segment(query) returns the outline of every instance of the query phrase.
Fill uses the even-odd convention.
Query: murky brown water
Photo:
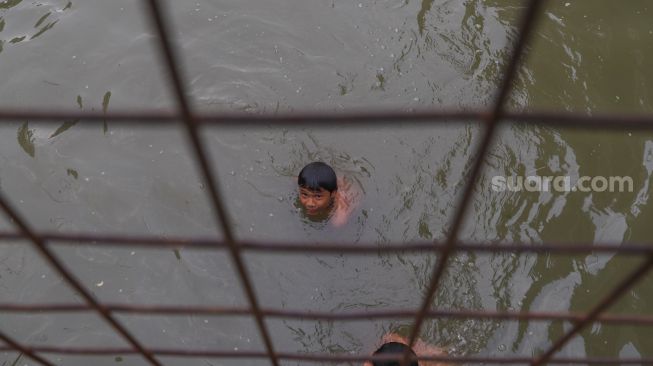
[[[481,107],[491,101],[523,1],[510,0],[476,1],[202,1],[172,3],[171,11],[184,57],[187,85],[198,110],[261,113],[310,109],[330,111],[364,108]],[[206,129],[205,134],[238,237],[262,240],[376,242],[443,239],[477,131],[473,124],[449,124],[428,128],[399,125],[374,129],[308,128]],[[61,231],[218,236],[204,189],[180,129],[74,124],[72,120],[44,126],[28,121],[16,121],[0,126],[0,189],[36,228]],[[615,243],[651,241],[653,212],[649,202],[653,156],[653,135],[647,133],[584,131],[522,126],[518,122],[503,127],[487,164],[463,234],[464,239],[531,242]],[[0,106],[94,110],[173,107],[142,10],[135,1],[34,1],[8,0],[0,3]],[[653,113],[653,76],[646,67],[653,57],[650,2],[643,0],[622,1],[549,1],[509,105],[514,110],[560,109],[587,113],[610,112]],[[563,311],[586,311],[639,260],[605,255],[565,257],[546,255],[459,255],[454,258],[434,305],[440,308]],[[355,257],[315,255],[246,255],[263,307],[330,311],[418,307],[435,258],[414,255]],[[80,247],[57,247],[57,252],[100,300],[132,303],[245,305],[232,265],[225,254],[182,249],[178,251]],[[509,322],[437,319],[425,323],[423,338],[460,355],[530,356],[545,349],[571,325],[555,322]],[[147,346],[258,350],[263,348],[252,320],[245,318],[122,316],[123,321]],[[306,162],[323,159],[356,181],[365,191],[365,198],[347,226],[338,231],[302,219],[294,206],[293,178]],[[386,330],[408,333],[410,319],[390,321],[330,322],[268,321],[277,350],[295,352],[368,353]],[[96,316],[0,314],[0,328],[23,343],[64,346],[120,346],[124,343]],[[6,242],[0,246],[0,302],[81,302],[27,245]],[[565,346],[560,356],[621,357],[653,357],[650,331],[642,326],[618,327],[596,324]],[[631,176],[633,192],[496,192],[491,189],[492,176],[493,175]],[[650,275],[610,310],[617,313],[650,314],[653,279]],[[140,358],[120,356],[92,358],[51,356],[60,365],[146,364]],[[268,364],[262,361],[162,359],[166,365]],[[0,353],[1,365],[13,365],[18,354]],[[1,217],[0,230],[12,227]],[[34,364],[22,357],[17,364]]]

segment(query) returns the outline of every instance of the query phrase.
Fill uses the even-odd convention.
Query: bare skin
[[[342,178],[338,180],[339,189],[335,198],[335,210],[331,220],[332,224],[336,227],[340,227],[346,223],[353,210],[360,200],[360,196],[358,192],[354,190],[352,183],[348,180]]]
[[[445,350],[439,347],[428,344],[420,339],[417,339],[412,349],[417,356],[446,356],[447,354]],[[408,345],[409,343],[408,339],[395,333],[388,333],[382,337],[381,344],[392,342],[402,343],[403,344]],[[434,361],[418,361],[419,366],[451,366],[450,364]],[[372,362],[368,361],[363,364],[363,366],[373,366]]]
[[[332,192],[330,192],[322,188],[318,190],[313,190],[303,187],[299,187],[299,200],[308,215],[316,215],[325,211],[327,211],[335,207],[336,202],[339,195],[337,190]]]

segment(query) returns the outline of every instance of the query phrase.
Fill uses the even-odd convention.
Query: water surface
[[[516,19],[525,2],[513,0],[475,1],[267,1],[171,2],[171,14],[184,61],[186,85],[197,110],[266,113],[313,109],[335,112],[365,108],[460,108],[489,106],[516,31]],[[378,128],[206,128],[203,132],[238,239],[308,242],[386,243],[444,239],[478,131],[475,123],[449,123],[420,128],[399,122]],[[0,189],[36,229],[66,232],[219,236],[205,188],[182,129],[144,127],[64,121],[47,124],[11,120],[0,127]],[[649,202],[653,156],[653,137],[649,133],[586,131],[526,126],[514,121],[503,126],[487,162],[461,236],[466,240],[537,244],[548,241],[582,245],[649,241],[653,211]],[[51,108],[91,111],[174,107],[142,7],[134,1],[36,2],[9,0],[0,4],[0,107]],[[548,2],[508,105],[513,110],[559,109],[593,114],[601,112],[652,113],[650,61],[653,36],[648,1],[600,2]],[[587,311],[640,260],[606,255],[563,256],[460,253],[453,257],[434,304],[437,308],[542,311]],[[246,253],[245,257],[263,307],[336,312],[371,309],[417,308],[435,261],[434,256],[414,255],[269,255]],[[152,304],[247,305],[227,254],[182,247],[176,251],[67,246],[55,251],[101,301]],[[421,337],[458,355],[530,356],[542,352],[571,326],[566,323],[433,319],[426,322]],[[263,347],[253,321],[247,317],[163,316],[117,316],[146,346],[259,351]],[[333,322],[268,320],[278,351],[316,353],[370,353],[385,331],[409,334],[410,318],[384,321]],[[323,159],[355,182],[366,194],[348,224],[339,230],[305,220],[295,207],[294,178],[305,163]],[[27,244],[4,242],[0,247],[0,302],[82,302]],[[2,314],[2,330],[25,344],[64,346],[124,346],[124,342],[94,315]],[[634,191],[621,193],[547,192],[494,192],[489,183],[493,175],[632,176]],[[652,357],[649,333],[643,326],[618,327],[595,324],[568,343],[559,356],[598,357]],[[650,314],[652,277],[648,276],[610,310],[616,313]],[[146,364],[141,358],[118,355],[111,357],[49,356],[58,365]],[[245,364],[237,360],[161,358],[165,365],[206,365]],[[0,361],[11,366],[19,355],[3,352]],[[2,216],[0,229],[12,228]],[[34,364],[21,357],[19,364]]]

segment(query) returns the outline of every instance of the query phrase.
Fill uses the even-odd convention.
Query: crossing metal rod
[[[342,123],[352,127],[357,126],[371,126],[396,125],[398,121],[428,125],[440,122],[469,122],[481,120],[483,111],[471,110],[429,110],[406,112],[395,110],[377,111],[362,110],[345,112],[314,112],[310,111],[273,114],[251,114],[224,112],[193,113],[194,120],[197,124],[220,127],[291,126],[333,127],[333,123]],[[180,119],[179,115],[167,110],[94,112],[44,110],[42,111],[1,109],[0,114],[0,121],[14,123],[18,121],[25,121],[38,122],[46,124],[60,124],[62,120],[78,120],[90,123],[97,123],[108,121],[124,124],[134,124],[147,126],[173,125],[178,123]]]
[[[306,111],[296,111],[291,113],[265,114],[250,114],[223,112],[207,112],[194,114],[195,122],[205,126],[220,127],[292,127],[333,128],[334,124],[350,127],[396,127],[398,122],[414,125],[430,126],[445,123],[460,123],[483,122],[487,111],[483,110],[431,110],[399,111],[395,110],[379,111],[318,112]],[[23,110],[2,108],[0,112],[0,125],[26,121],[48,124],[58,124],[66,120],[80,120],[82,125],[110,121],[116,124],[132,126],[167,126],[176,125],[179,121],[179,115],[166,110],[136,111],[87,112],[56,110]],[[603,130],[622,131],[653,131],[653,115],[637,114],[600,114],[589,115],[582,113],[562,111],[503,111],[503,119],[507,122],[571,129],[586,129],[599,128]]]
[[[86,302],[90,306],[117,332],[138,352],[151,364],[155,366],[162,366],[151,353],[144,348],[111,314],[107,309],[96,300],[90,292],[86,290],[79,280],[72,274],[50,249],[44,240],[36,234],[28,225],[27,221],[20,216],[17,210],[13,209],[2,193],[0,193],[0,207],[19,229],[24,236],[28,238],[33,243],[37,250],[49,263],[64,279]]]
[[[0,339],[5,343],[11,347],[6,349],[6,351],[15,351],[20,352],[25,355],[41,364],[45,366],[55,366],[52,363],[40,356],[35,352],[27,347],[24,346],[13,339],[7,335],[0,331]]]
[[[320,244],[277,242],[239,241],[237,243],[241,251],[269,254],[346,254],[351,255],[437,253],[443,250],[445,242],[429,242],[389,243],[381,245],[372,243],[341,244],[328,242]],[[506,253],[521,254],[525,253],[561,255],[612,254],[627,256],[636,256],[653,254],[653,243],[576,243],[572,245],[563,242],[527,243],[475,243],[459,241],[452,250],[459,252],[472,252],[485,254]],[[37,232],[36,234],[51,245],[75,245],[82,243],[91,246],[109,246],[119,248],[133,248],[138,247],[150,250],[182,247],[197,250],[223,250],[227,248],[225,241],[202,237],[168,237],[88,234],[71,234],[51,232]],[[20,233],[0,232],[0,241],[15,241],[29,238]]]
[[[234,351],[178,349],[172,348],[153,348],[152,350],[156,356],[211,358],[250,359],[264,359],[268,357],[267,353],[258,351]],[[397,358],[392,355],[375,355],[319,354],[295,353],[279,352],[278,359],[293,361],[299,361],[322,364],[326,363],[363,362],[369,360],[387,360]],[[448,362],[458,364],[517,364],[528,365],[534,358],[516,356],[512,357],[490,356],[418,356],[417,360]],[[67,355],[104,355],[109,356],[138,354],[133,349],[125,348],[87,348],[44,346],[38,346],[28,349],[34,352]],[[602,365],[653,364],[653,358],[575,358],[569,357],[551,359],[547,364],[589,364]],[[0,346],[0,351],[10,351],[14,349]]]
[[[251,308],[268,356],[273,366],[278,366],[279,362],[275,354],[270,335],[268,331],[250,278],[241,255],[240,250],[236,242],[224,203],[219,192],[219,188],[206,151],[199,132],[199,126],[193,114],[183,86],[180,60],[173,47],[163,13],[163,2],[155,0],[148,0],[149,18],[157,32],[161,54],[161,60],[165,65],[170,77],[169,82],[188,135],[196,161],[199,165],[200,170],[209,192],[218,225],[221,229],[231,257],[237,269],[238,276]]]
[[[492,109],[484,119],[485,130],[475,153],[471,155],[473,160],[471,171],[466,178],[462,197],[456,206],[456,210],[447,240],[435,266],[420,309],[417,314],[408,339],[410,348],[412,348],[418,338],[426,314],[430,308],[450,257],[454,252],[453,248],[457,242],[459,234],[466,217],[466,212],[475,190],[476,182],[481,173],[485,158],[490,147],[499,123],[502,117],[505,102],[511,90],[521,60],[524,56],[524,52],[532,31],[535,27],[535,22],[541,6],[541,0],[531,0],[523,13],[517,39],[513,48],[509,62],[503,74],[503,78],[494,101]],[[408,366],[411,349],[407,348],[404,352],[404,356],[401,365]]]
[[[472,319],[489,320],[524,321],[558,321],[579,322],[585,319],[586,314],[566,312],[517,311],[477,310],[457,309],[447,310],[436,309],[428,311],[426,318]],[[362,320],[415,318],[415,310],[396,309],[361,311],[350,311],[342,313],[282,309],[262,308],[261,313],[267,318],[299,320],[328,321],[339,321]],[[195,315],[218,316],[248,316],[253,314],[249,308],[239,307],[167,305],[104,303],[105,308],[113,313],[156,315]],[[82,304],[34,304],[0,303],[0,311],[4,312],[25,313],[62,313],[95,311],[92,307]],[[653,316],[641,315],[613,314],[602,314],[592,321],[608,324],[615,324],[637,326],[653,326]]]
[[[629,289],[650,271],[653,266],[653,255],[649,255],[644,262],[616,286],[580,321],[574,324],[572,328],[564,335],[560,338],[544,353],[531,363],[532,366],[538,366],[547,363],[555,353],[559,350],[573,337],[588,325],[592,323],[598,316],[612,305]]]

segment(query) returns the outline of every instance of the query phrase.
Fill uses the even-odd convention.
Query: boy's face
[[[330,192],[321,187],[318,191],[313,190],[303,187],[299,187],[299,197],[301,205],[305,208],[307,214],[314,215],[322,212],[329,208],[336,192],[337,191]]]

